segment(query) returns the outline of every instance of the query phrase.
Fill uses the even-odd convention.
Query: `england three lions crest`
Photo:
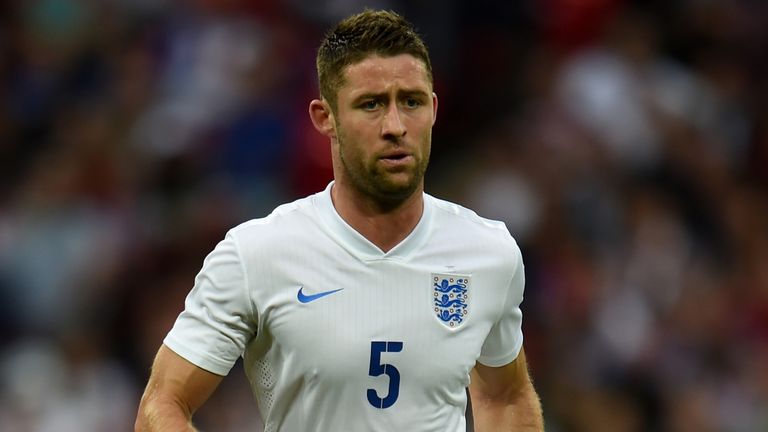
[[[467,318],[469,311],[468,305],[470,284],[470,277],[465,275],[445,274],[433,274],[431,276],[433,299],[433,311],[441,322],[446,326],[450,328],[456,328],[463,324]]]

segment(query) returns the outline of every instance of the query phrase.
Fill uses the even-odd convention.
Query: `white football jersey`
[[[334,209],[330,194],[332,183],[322,192],[282,206],[265,218],[249,221],[231,230],[206,259],[179,317],[164,341],[167,347],[196,365],[216,374],[226,375],[241,354],[267,432],[340,431],[465,431],[466,388],[476,361],[489,366],[502,366],[516,359],[522,345],[520,304],[523,298],[524,273],[520,250],[503,223],[483,219],[467,209],[425,194],[422,219],[408,237],[386,254],[347,224]]]

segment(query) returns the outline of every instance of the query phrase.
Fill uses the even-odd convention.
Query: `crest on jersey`
[[[436,274],[431,274],[433,312],[444,325],[450,328],[457,328],[466,321],[469,311],[468,301],[469,299],[470,277],[466,275],[444,274]]]

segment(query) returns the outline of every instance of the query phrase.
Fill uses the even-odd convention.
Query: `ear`
[[[432,93],[433,110],[433,114],[432,125],[434,126],[436,120],[438,107],[438,98],[435,92]]]
[[[309,115],[315,128],[322,134],[332,139],[336,137],[335,125],[333,113],[327,101],[315,99],[310,102],[309,107]]]

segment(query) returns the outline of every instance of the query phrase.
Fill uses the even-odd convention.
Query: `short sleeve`
[[[504,366],[516,359],[522,347],[523,342],[522,323],[522,312],[519,305],[522,304],[525,279],[522,258],[517,246],[517,260],[511,282],[507,289],[506,298],[500,318],[492,327],[482,347],[478,361],[484,365],[494,367]]]
[[[201,270],[196,277],[193,288],[186,298],[184,311],[179,315],[173,327],[164,340],[164,344],[173,351],[194,364],[210,372],[220,375],[227,375],[237,359],[243,352],[248,341],[256,334],[256,323],[247,285],[247,277],[234,236],[230,232],[205,259]]]

